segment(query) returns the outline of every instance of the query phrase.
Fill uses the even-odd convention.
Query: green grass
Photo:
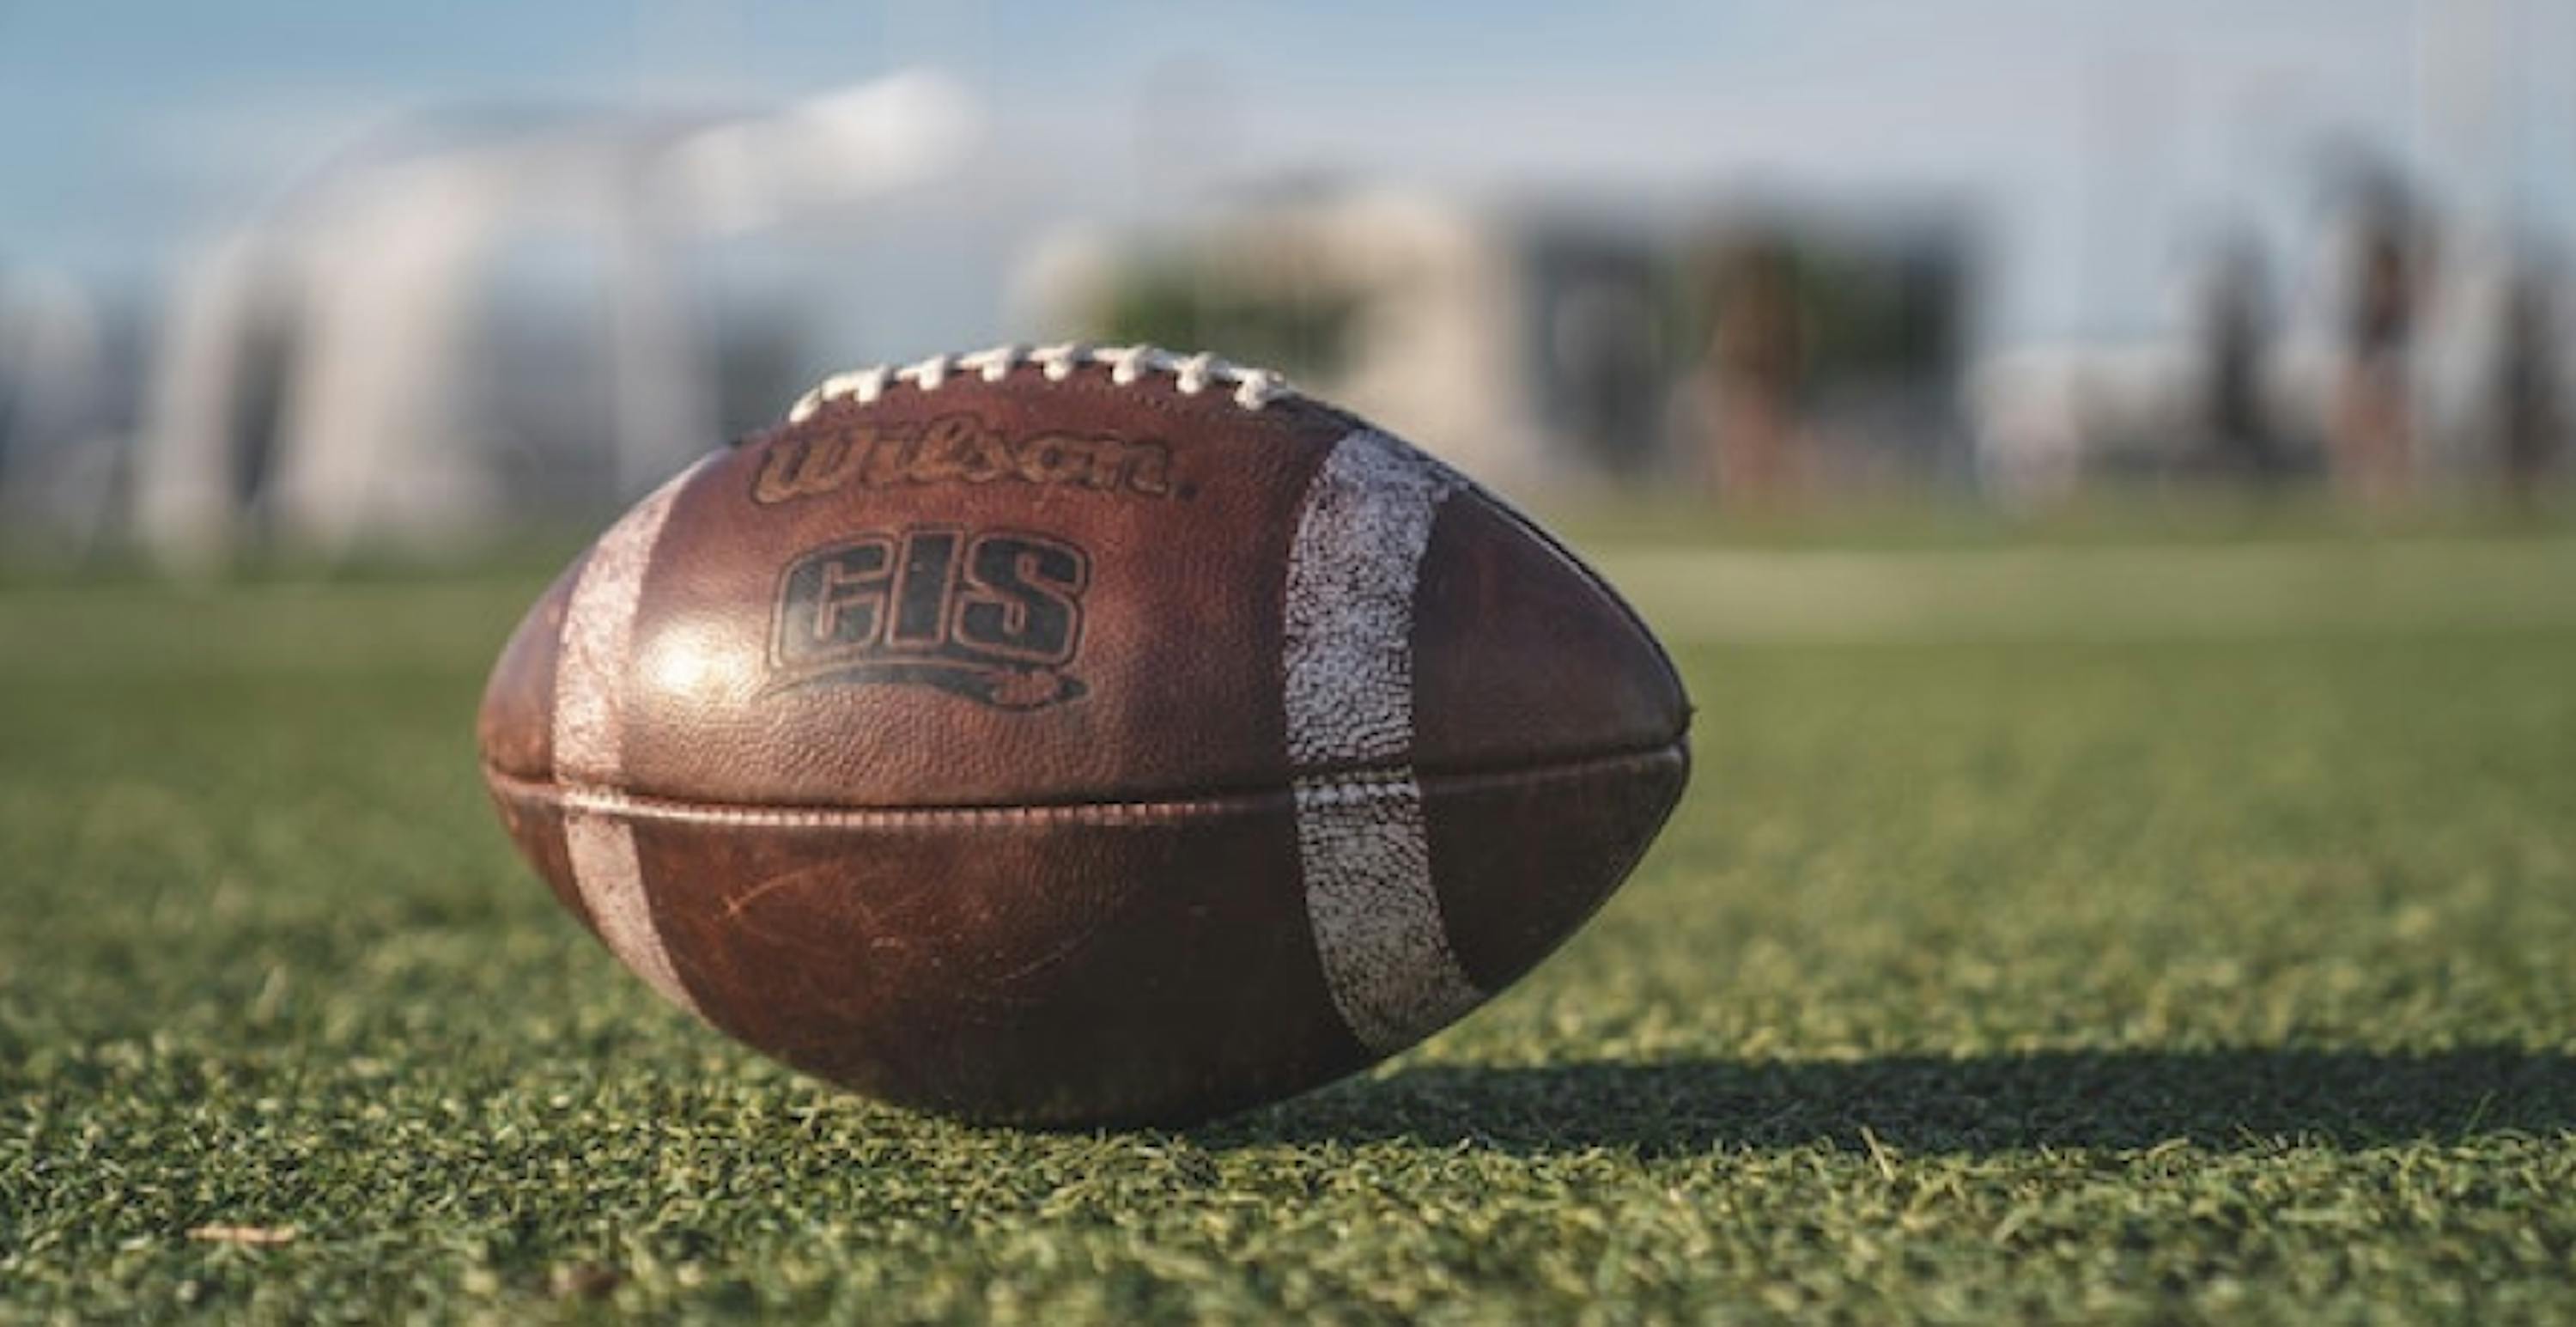
[[[1997,589],[1988,549],[1836,562],[1719,560],[1704,580],[1673,552],[1613,552],[1677,642],[1701,711],[1692,797],[1633,883],[1571,947],[1470,1022],[1369,1076],[1288,1105],[1183,1134],[1042,1135],[960,1128],[839,1096],[768,1065],[662,1007],[571,922],[508,852],[473,779],[469,720],[481,669],[535,582],[42,586],[0,591],[0,1321],[219,1313],[263,1319],[831,1316],[859,1320],[1490,1320],[2576,1318],[2576,584],[2566,540],[2515,534],[2501,564],[2446,543],[2304,545],[2325,571],[2176,551],[2177,583],[2250,597],[2214,617],[2131,562],[2050,561],[2041,590]],[[292,1243],[257,1249],[188,1238],[207,1224],[295,1228]]]

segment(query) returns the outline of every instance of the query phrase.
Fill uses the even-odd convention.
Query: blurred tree
[[[2203,292],[2199,346],[2203,359],[2201,418],[2215,465],[2223,473],[2269,485],[2286,474],[2286,458],[2263,394],[2262,371],[2274,331],[2267,264],[2259,240],[2248,232],[2221,243]]]
[[[2351,214],[2352,240],[2346,278],[2348,304],[2344,328],[2344,370],[2329,436],[2330,456],[2337,484],[2348,494],[2370,504],[2386,503],[2412,482],[2414,417],[2412,347],[2419,309],[2431,287],[2434,269],[2432,225],[2401,178],[2390,167],[2365,165],[2353,175],[2346,204]]]
[[[1327,379],[1343,372],[1349,362],[1354,328],[1364,306],[1360,296],[1330,285],[1295,281],[1280,283],[1282,289],[1252,288],[1184,261],[1139,266],[1116,283],[1089,334],[1099,340],[1115,343],[1139,342],[1188,350],[1209,350],[1238,362],[1274,368],[1296,379]]]
[[[2531,500],[2556,463],[2568,422],[2564,414],[2559,377],[2564,356],[2551,280],[2545,270],[2526,265],[2512,275],[2504,306],[2494,390],[2505,480],[2519,499]]]
[[[1762,502],[1778,498],[1797,485],[1799,461],[1796,451],[1800,392],[1807,375],[1811,346],[1810,305],[1821,302],[1802,273],[1799,252],[1786,233],[1761,227],[1720,246],[1710,265],[1707,299],[1712,321],[1701,382],[1711,426],[1712,477],[1725,498]]]

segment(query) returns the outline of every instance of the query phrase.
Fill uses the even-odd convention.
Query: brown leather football
[[[534,606],[499,658],[479,719],[485,776],[511,835],[565,904],[656,991],[748,1044],[797,1067],[888,1101],[983,1120],[1059,1125],[1189,1122],[1315,1087],[1419,1041],[1503,988],[1567,937],[1620,882],[1666,818],[1687,779],[1687,699],[1648,629],[1597,576],[1511,508],[1416,449],[1257,370],[1152,350],[1000,350],[833,378],[798,404],[785,424],[704,458],[625,514]]]

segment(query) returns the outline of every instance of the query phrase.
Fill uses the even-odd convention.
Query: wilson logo
[[[803,554],[782,577],[772,648],[777,687],[830,683],[924,685],[1003,709],[1032,709],[1076,698],[1085,688],[1062,669],[1074,659],[1082,628],[1081,596],[1089,583],[1089,557],[1075,545],[1045,536],[1005,531],[974,533],[948,527],[925,527],[889,534],[872,533]]]
[[[1044,432],[1015,439],[985,428],[970,414],[944,415],[919,426],[849,424],[834,428],[808,426],[774,436],[764,456],[750,496],[758,504],[773,505],[856,486],[873,489],[912,485],[1021,483],[1160,497],[1174,493],[1169,447],[1158,441]]]

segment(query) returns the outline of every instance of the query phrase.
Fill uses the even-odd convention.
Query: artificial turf
[[[1670,557],[1645,568],[1699,704],[1697,783],[1657,851],[1590,929],[1506,998],[1378,1072],[1286,1106],[1180,1133],[1054,1135],[970,1129],[872,1106],[778,1070],[660,1005],[561,912],[506,848],[476,785],[469,728],[482,668],[534,581],[242,585],[28,584],[0,592],[0,1321],[221,1313],[259,1319],[827,1316],[856,1320],[1502,1320],[2495,1319],[2576,1317],[2576,582],[2563,538],[2506,560],[2537,583],[2459,585],[2480,614],[2445,615],[2440,594],[2303,617],[2299,605],[2356,591],[2331,577],[2284,607],[2158,630],[2129,587],[2103,586],[2109,631],[2084,629],[2081,561],[2028,629],[1944,633],[1938,615],[1734,636]],[[2458,549],[2329,540],[2323,547],[2436,585]],[[1899,577],[1940,565],[1938,551],[1885,554]]]

